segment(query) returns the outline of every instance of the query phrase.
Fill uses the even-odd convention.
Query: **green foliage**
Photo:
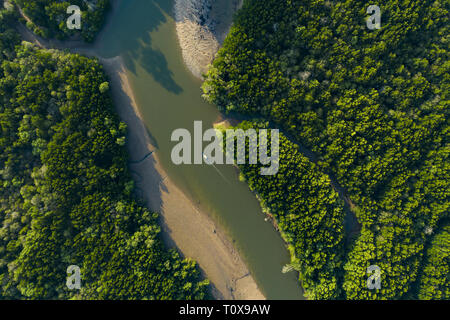
[[[332,186],[329,177],[318,170],[317,166],[300,153],[297,146],[288,140],[284,135],[280,133],[280,167],[278,173],[274,176],[264,176],[260,174],[260,165],[238,165],[251,190],[256,192],[264,209],[273,215],[285,241],[292,247],[292,264],[299,273],[305,293],[310,299],[331,299],[340,297],[342,284],[342,258],[344,247],[344,204]],[[236,128],[245,129],[254,128],[259,123],[245,121]]]
[[[100,84],[99,89],[101,93],[105,93],[109,91],[109,82],[104,82]]]
[[[420,284],[419,299],[441,299],[450,300],[450,274],[448,269],[450,264],[450,225],[447,224],[435,235],[427,251],[423,272],[419,282]]]
[[[176,251],[163,248],[156,214],[150,212],[136,201],[132,195],[133,185],[127,166],[127,155],[124,148],[126,128],[114,112],[106,78],[101,66],[94,60],[53,50],[40,50],[28,43],[20,44],[14,32],[8,29],[13,13],[1,12],[0,17],[0,149],[0,255],[0,298],[11,299],[200,299],[207,297],[208,281],[203,279],[194,261],[181,258]],[[81,291],[70,291],[66,286],[66,270],[69,265],[77,265],[81,268],[82,286]]]
[[[363,1],[287,0],[247,0],[237,16],[233,27],[208,74],[203,87],[205,98],[224,111],[263,116],[317,155],[319,170],[335,177],[346,190],[362,228],[360,235],[350,249],[344,269],[344,297],[355,299],[394,299],[419,296],[414,284],[425,271],[419,269],[425,249],[440,221],[448,216],[450,191],[449,156],[449,27],[450,1],[419,0],[393,1],[382,0],[377,3],[382,12],[381,29],[371,31],[365,25],[367,3]],[[377,264],[382,270],[382,290],[367,290],[367,268]],[[444,297],[436,291],[422,289],[430,293],[436,292],[436,299]]]
[[[37,34],[43,37],[48,38],[66,39],[79,33],[85,41],[92,42],[103,24],[105,16],[109,8],[110,4],[110,0],[72,0],[68,1],[60,0],[13,0],[22,10],[25,15],[33,22],[27,22],[27,27]],[[77,5],[81,10],[81,30],[69,30],[66,23],[68,18],[67,9],[70,5]]]

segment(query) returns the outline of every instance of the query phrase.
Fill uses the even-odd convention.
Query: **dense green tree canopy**
[[[317,169],[334,177],[344,188],[353,205],[352,209],[362,226],[359,237],[348,250],[343,268],[344,278],[342,297],[358,299],[418,298],[417,280],[421,279],[421,292],[427,292],[429,298],[443,298],[449,286],[449,265],[433,274],[448,274],[437,288],[424,288],[435,280],[425,280],[427,259],[438,259],[428,247],[442,242],[433,239],[441,221],[449,215],[450,176],[449,171],[449,16],[450,0],[381,0],[376,3],[381,9],[381,29],[369,30],[366,25],[368,2],[354,0],[336,1],[314,0],[247,0],[236,18],[230,33],[207,75],[203,86],[205,99],[218,105],[222,111],[262,116],[284,131],[295,141],[310,149],[317,157]],[[367,268],[370,264],[381,267],[382,289],[367,290]],[[285,189],[293,182],[285,178]]]
[[[54,50],[41,50],[26,42],[21,43],[15,31],[10,28],[17,19],[15,11],[0,11],[0,259],[0,299],[61,299],[72,298],[95,299],[203,299],[208,295],[208,280],[203,280],[195,262],[181,258],[175,250],[167,250],[162,244],[156,213],[151,213],[133,197],[134,185],[127,166],[128,157],[124,147],[127,126],[120,121],[114,111],[108,81],[101,66],[95,60]],[[66,286],[67,268],[70,264],[81,267],[81,290],[70,291]]]
[[[105,16],[109,8],[110,4],[110,0],[72,0],[68,1],[62,0],[11,0],[19,6],[24,14],[31,20],[27,22],[27,26],[35,33],[46,38],[52,38],[65,39],[71,36],[81,34],[84,40],[91,42],[102,26],[104,21]],[[81,30],[70,30],[67,26],[67,20],[70,16],[67,12],[67,8],[72,5],[77,5],[81,11]]]
[[[344,203],[333,188],[329,177],[323,173],[298,150],[298,146],[288,140],[285,136],[281,134],[279,150],[279,172],[274,176],[260,174],[261,165],[239,165],[242,174],[252,190],[258,195],[264,211],[272,215],[275,219],[284,239],[289,245],[292,256],[292,262],[287,268],[293,268],[300,272],[302,284],[307,296],[313,299],[326,299],[337,298],[341,295],[342,287],[342,259],[344,248]],[[236,129],[249,129],[255,126],[265,128],[268,124],[244,121]]]

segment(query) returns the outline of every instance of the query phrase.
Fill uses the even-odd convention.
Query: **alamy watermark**
[[[370,30],[380,29],[381,27],[381,10],[379,6],[375,5],[370,5],[367,9],[366,13],[370,15],[366,20],[367,28]]]
[[[259,129],[258,132],[254,129],[229,129],[225,130],[225,153],[224,150],[224,134],[219,130],[213,129],[209,129],[203,132],[202,121],[194,121],[194,129],[193,140],[191,133],[186,129],[178,129],[174,130],[171,136],[171,142],[179,142],[172,148],[171,158],[173,163],[177,165],[186,164],[235,164],[245,164],[247,159],[246,154],[246,147],[248,144],[248,160],[249,164],[260,164],[266,166],[260,169],[260,175],[276,175],[279,169],[279,129]],[[203,150],[203,142],[211,142],[206,146]],[[270,149],[268,146],[269,135],[271,140]]]
[[[69,30],[73,30],[75,29],[80,30],[81,28],[81,11],[79,6],[75,5],[70,5],[67,9],[67,14],[71,14],[70,15],[67,20],[67,26]]]
[[[77,289],[77,290],[81,289],[81,272],[79,266],[75,265],[71,265],[67,268],[67,272],[68,276],[66,281],[66,285],[70,291],[71,290]]]
[[[369,290],[380,289],[381,289],[381,268],[376,265],[372,265],[367,268],[367,273],[369,276],[367,280],[367,287]]]

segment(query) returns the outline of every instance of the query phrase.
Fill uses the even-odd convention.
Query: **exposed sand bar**
[[[109,77],[115,106],[120,117],[128,126],[127,146],[130,158],[130,168],[134,176],[140,197],[145,201],[149,209],[161,213],[162,235],[165,242],[169,245],[173,245],[185,256],[196,260],[204,274],[212,283],[214,297],[218,299],[265,299],[242,259],[237,251],[226,236],[210,217],[207,212],[200,211],[188,197],[168,178],[156,154],[152,152],[156,149],[153,145],[141,116],[121,57],[103,59],[97,56],[95,50],[96,44],[88,45],[72,41],[50,41],[37,37],[23,26],[19,24],[18,29],[24,39],[43,48],[68,49],[72,52],[98,58]],[[117,8],[117,3],[122,0],[115,0],[113,8]],[[138,163],[134,162],[144,158],[145,160]]]
[[[205,74],[224,40],[231,26],[233,15],[238,8],[242,5],[242,0],[175,0],[174,11],[177,33],[182,51],[183,58],[187,67],[196,77],[201,78]]]
[[[207,278],[211,281],[215,298],[220,299],[264,299],[255,282],[237,251],[224,234],[206,212],[201,212],[185,194],[168,178],[156,154],[153,153],[142,162],[129,165],[136,176],[135,180],[141,196],[151,210],[160,211],[162,220],[163,238],[170,245],[175,245],[184,256],[195,259]],[[121,118],[128,126],[129,135],[127,145],[131,160],[141,159],[147,155],[155,149],[143,123],[129,83],[121,57],[101,61],[111,79],[111,86],[118,113]]]

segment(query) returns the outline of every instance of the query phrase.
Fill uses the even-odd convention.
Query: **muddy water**
[[[194,78],[184,66],[177,40],[172,12],[173,0],[127,0],[119,2],[118,8],[111,18],[110,24],[103,33],[97,51],[100,56],[109,58],[121,55],[124,59],[138,105],[159,157],[171,179],[190,196],[193,201],[208,211],[216,222],[227,232],[240,252],[262,292],[270,299],[303,299],[302,292],[297,281],[297,274],[293,272],[285,274],[281,272],[282,267],[289,262],[289,254],[280,236],[270,223],[266,222],[258,202],[245,183],[239,181],[237,171],[231,166],[185,165],[177,166],[172,163],[170,156],[171,150],[175,144],[170,138],[173,131],[178,128],[187,128],[193,135],[193,125],[195,120],[201,120],[205,131],[221,116],[216,107],[207,103],[201,98],[200,81]]]

